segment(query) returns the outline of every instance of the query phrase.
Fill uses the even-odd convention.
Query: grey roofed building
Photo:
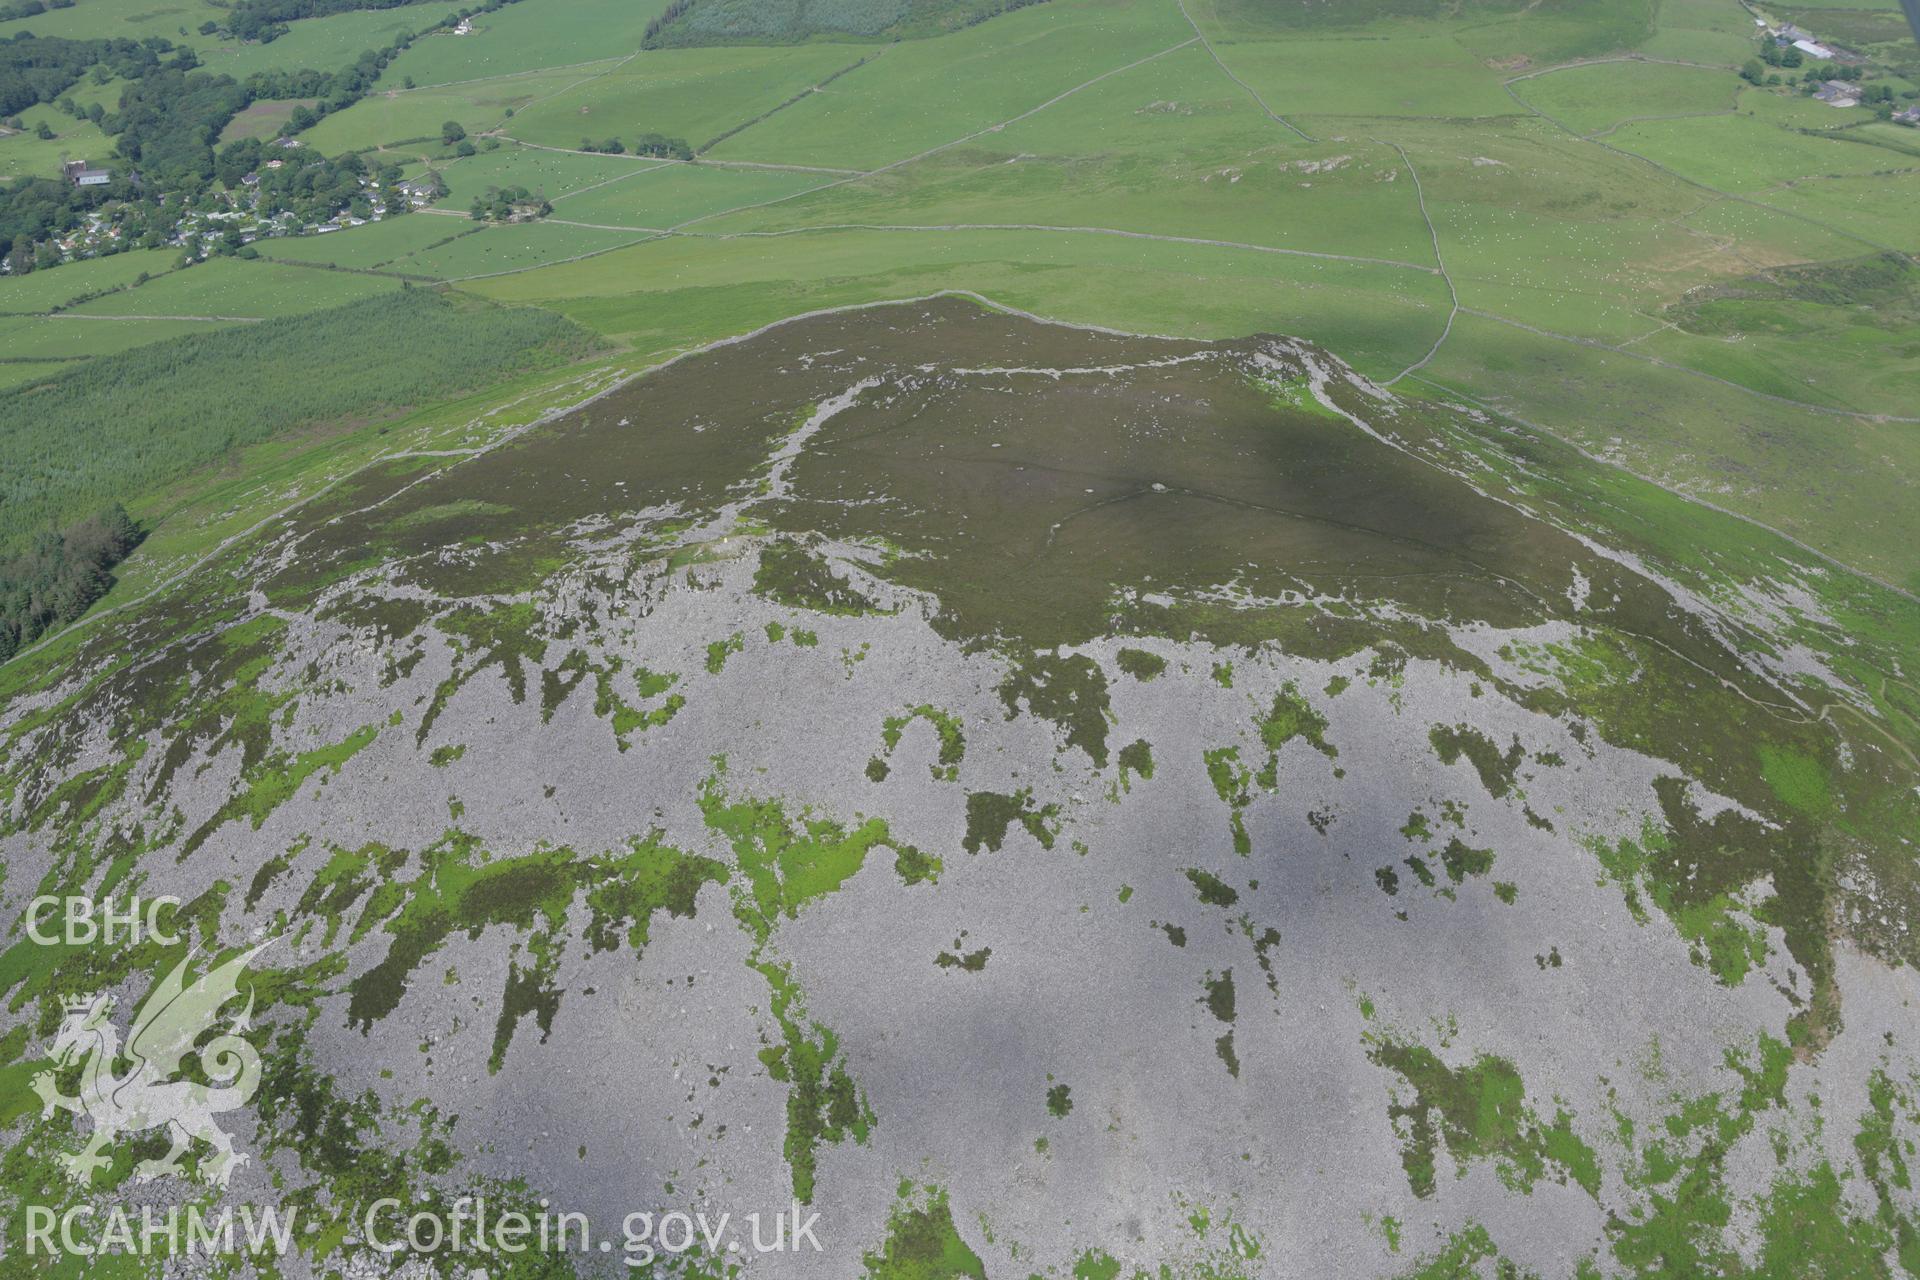
[[[63,173],[73,185],[80,187],[105,185],[111,181],[112,175],[111,170],[89,167],[84,160],[66,162],[63,166]]]

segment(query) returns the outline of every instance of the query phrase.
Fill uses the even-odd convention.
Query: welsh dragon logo
[[[253,996],[222,1032],[195,1048],[202,1035],[217,1029],[220,1010],[239,996],[238,981],[247,966],[270,942],[245,951],[188,983],[189,954],[147,997],[136,1013],[124,1049],[112,1018],[114,998],[105,993],[69,1000],[50,1054],[58,1069],[82,1062],[78,1095],[60,1093],[53,1070],[39,1072],[31,1083],[49,1117],[58,1109],[92,1120],[92,1132],[83,1150],[61,1157],[68,1176],[82,1187],[111,1159],[105,1152],[121,1136],[164,1127],[171,1144],[164,1157],[140,1162],[133,1174],[140,1182],[183,1171],[179,1161],[196,1138],[211,1145],[214,1155],[198,1167],[203,1179],[224,1188],[235,1170],[249,1161],[213,1117],[238,1108],[250,1100],[261,1082],[261,1055],[241,1034],[250,1028]],[[177,1079],[189,1054],[195,1054],[209,1083]],[[115,1066],[128,1063],[125,1074],[115,1074]]]

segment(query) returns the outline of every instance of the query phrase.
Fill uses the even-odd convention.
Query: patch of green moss
[[[744,647],[744,633],[736,632],[727,637],[709,643],[706,650],[705,666],[708,673],[717,675],[722,672],[729,657],[742,651]]]
[[[962,847],[969,853],[978,853],[982,848],[996,852],[1002,847],[1010,826],[1017,821],[1044,849],[1051,849],[1058,830],[1058,806],[1050,803],[1037,809],[1033,806],[1031,792],[1024,788],[1010,795],[991,792],[968,793],[966,808],[966,828]]]
[[[1439,857],[1449,879],[1454,885],[1459,885],[1469,876],[1479,877],[1488,873],[1495,862],[1493,850],[1469,847],[1455,835],[1441,851]]]
[[[1122,788],[1130,789],[1130,778],[1135,775],[1144,780],[1151,780],[1154,773],[1154,763],[1151,745],[1144,739],[1137,740],[1121,748],[1117,756]]]
[[[1688,942],[1693,962],[1707,968],[1723,984],[1736,987],[1768,954],[1767,936],[1759,922],[1747,923],[1747,912],[1730,893],[1701,893],[1689,882],[1675,857],[1675,840],[1667,827],[1649,818],[1638,837],[1609,842],[1598,838],[1586,842],[1610,880],[1621,888],[1631,915],[1642,924],[1649,920],[1648,900],[1665,915]]]
[[[935,964],[942,968],[957,969],[967,972],[979,972],[984,970],[990,958],[992,948],[984,947],[971,952],[943,951],[936,957]]]
[[[1244,811],[1251,803],[1252,774],[1240,761],[1239,748],[1230,746],[1207,750],[1202,753],[1206,771],[1217,795],[1230,808],[1230,827],[1234,851],[1243,856],[1249,856],[1252,848],[1250,836],[1245,826]]]
[[[1430,731],[1429,738],[1442,763],[1450,766],[1463,756],[1471,763],[1488,793],[1495,798],[1503,798],[1512,790],[1518,768],[1525,759],[1525,751],[1517,737],[1504,753],[1487,735],[1468,725],[1459,724],[1452,726],[1435,725]]]
[[[1085,655],[1036,652],[1018,658],[997,688],[1010,720],[1022,710],[1056,724],[1064,733],[1067,746],[1081,749],[1099,769],[1108,764],[1107,734],[1110,714],[1107,678],[1098,663]]]
[[[822,613],[855,616],[880,612],[876,603],[852,586],[847,579],[836,571],[828,560],[790,538],[779,538],[762,546],[751,589],[757,594],[786,606]]]
[[[815,1185],[818,1147],[823,1143],[836,1144],[849,1139],[865,1145],[876,1119],[850,1074],[833,1030],[806,1017],[801,995],[787,967],[757,958],[752,965],[767,979],[772,993],[771,1011],[782,1034],[781,1042],[763,1047],[758,1056],[772,1078],[788,1086],[787,1125],[783,1150],[789,1165],[795,1198],[811,1204]]]
[[[1223,908],[1230,907],[1239,901],[1238,892],[1218,878],[1205,871],[1195,868],[1188,868],[1184,873],[1193,886],[1200,901],[1205,904]]]
[[[1770,744],[1763,744],[1759,750],[1762,775],[1777,798],[1784,804],[1811,818],[1818,819],[1826,816],[1832,805],[1826,769],[1817,761],[1805,753]]]
[[[308,779],[320,774],[336,775],[349,759],[371,744],[379,733],[379,726],[368,725],[356,730],[343,740],[291,756],[275,752],[242,777],[240,789],[186,838],[179,856],[183,860],[199,848],[221,825],[245,817],[256,831],[273,811],[295,795]]]
[[[508,682],[510,695],[516,704],[525,701],[529,666],[538,671],[548,643],[535,606],[528,601],[490,608],[463,605],[437,618],[433,626],[454,646],[453,671],[437,686],[417,730],[416,742],[423,746],[433,726],[455,693],[480,672],[497,667]]]
[[[1205,993],[1201,1001],[1216,1020],[1225,1023],[1232,1023],[1235,1019],[1235,990],[1231,968],[1224,971],[1217,977],[1209,972],[1203,984]]]
[[[887,717],[882,725],[883,756],[890,757],[900,741],[905,728],[915,719],[923,719],[936,730],[939,745],[935,762],[929,766],[935,781],[958,782],[959,769],[964,760],[966,748],[964,729],[960,718],[931,704],[923,704],[901,714]]]
[[[698,800],[708,827],[728,840],[745,880],[746,891],[736,899],[736,913],[763,944],[780,916],[793,917],[806,904],[831,894],[861,869],[869,853],[880,847],[896,852],[896,869],[909,884],[937,875],[938,860],[894,838],[883,818],[866,818],[848,826],[803,807],[791,816],[777,799],[737,799],[726,794],[724,762],[702,784]]]
[[[955,1230],[946,1192],[937,1188],[918,1190],[906,1182],[900,1187],[900,1201],[889,1217],[887,1236],[879,1252],[862,1256],[867,1280],[986,1280],[985,1265]]]
[[[1330,760],[1338,756],[1338,750],[1324,738],[1329,723],[1300,693],[1295,682],[1289,681],[1275,696],[1267,712],[1255,720],[1262,741],[1270,753],[1277,753],[1285,744],[1298,737],[1306,741]]]
[[[1435,1193],[1436,1155],[1443,1145],[1461,1171],[1472,1160],[1492,1160],[1503,1181],[1516,1190],[1527,1191],[1545,1174],[1572,1181],[1597,1198],[1601,1174],[1597,1156],[1572,1130],[1570,1117],[1563,1111],[1544,1124],[1526,1103],[1524,1085],[1516,1069],[1504,1058],[1482,1054],[1464,1067],[1450,1067],[1428,1048],[1379,1034],[1368,1033],[1368,1059],[1400,1076],[1411,1092],[1390,1104],[1389,1117],[1401,1142],[1403,1168],[1415,1197],[1428,1198]]]
[[[1124,673],[1137,680],[1144,682],[1151,681],[1164,672],[1167,664],[1165,658],[1149,651],[1131,647],[1122,647],[1115,656],[1116,665]]]

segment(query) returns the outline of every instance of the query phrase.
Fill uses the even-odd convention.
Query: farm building
[[[1894,122],[1915,127],[1920,127],[1920,106],[1913,106],[1894,113],[1891,118]]]
[[[1860,89],[1857,85],[1846,81],[1830,80],[1823,83],[1814,95],[1818,100],[1838,108],[1859,106]]]
[[[63,174],[75,187],[82,187],[106,185],[112,178],[110,170],[89,167],[84,160],[66,162],[63,166]]]
[[[1836,56],[1833,50],[1810,39],[1797,39],[1792,42],[1792,46],[1811,57],[1822,59],[1831,59]]]

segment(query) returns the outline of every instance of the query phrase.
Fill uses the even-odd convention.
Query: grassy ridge
[[[583,355],[592,341],[570,322],[549,313],[456,301],[431,292],[405,289],[327,311],[140,347],[0,396],[0,551],[20,545],[42,528],[113,500],[164,485],[239,448],[296,427],[342,419],[375,417],[493,383],[522,370]]]

